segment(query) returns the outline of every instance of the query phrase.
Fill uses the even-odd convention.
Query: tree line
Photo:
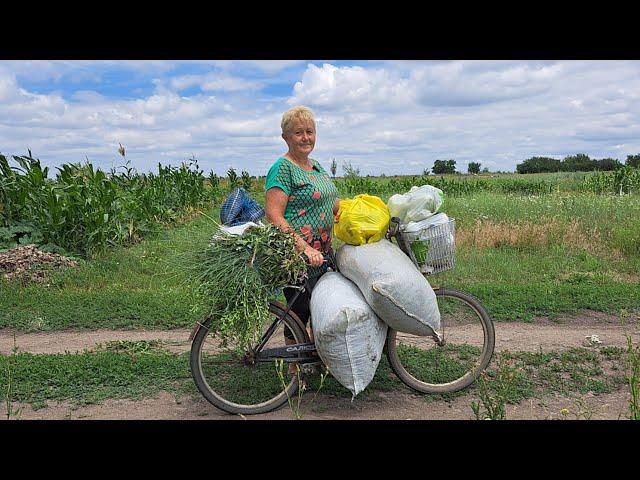
[[[638,168],[640,165],[640,154],[632,155],[628,155],[625,164],[614,158],[594,159],[585,154],[579,153],[579,154],[568,156],[561,160],[548,157],[543,157],[535,156],[525,160],[516,166],[516,173],[530,173],[596,171],[611,171],[619,169],[625,165]],[[447,160],[441,160],[439,159],[434,162],[432,169],[433,174],[452,174],[456,173],[456,161],[451,159]],[[468,173],[473,174],[481,173],[481,163],[477,162],[470,162],[468,165]],[[483,168],[482,172],[488,172],[488,168]],[[428,174],[426,170],[422,173]]]
[[[580,153],[576,155],[568,156],[561,160],[547,157],[532,157],[524,161],[516,166],[516,171],[523,174],[530,173],[563,172],[590,171],[610,171],[615,170],[624,166],[619,160],[613,158],[595,159],[591,159],[588,155]],[[628,155],[625,163],[627,166],[640,167],[640,154]]]

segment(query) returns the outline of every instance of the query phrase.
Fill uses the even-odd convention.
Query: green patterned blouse
[[[333,213],[333,206],[337,196],[337,189],[328,174],[316,160],[309,159],[312,165],[312,171],[307,171],[284,157],[279,157],[270,169],[267,175],[265,185],[265,191],[274,188],[278,188],[288,195],[288,202],[283,216],[291,226],[309,245],[325,254],[334,255],[331,245],[334,220]],[[327,269],[326,265],[318,269],[309,268],[309,275],[313,276]]]

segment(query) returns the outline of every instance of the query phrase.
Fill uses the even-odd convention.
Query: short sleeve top
[[[278,188],[288,195],[288,200],[284,214],[284,217],[294,230],[314,248],[324,253],[331,252],[332,231],[334,222],[333,213],[333,206],[338,194],[337,189],[328,174],[316,160],[309,159],[312,165],[312,171],[305,170],[285,157],[279,157],[272,166],[267,175],[265,185],[265,191],[274,188]]]

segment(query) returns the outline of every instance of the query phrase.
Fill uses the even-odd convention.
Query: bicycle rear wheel
[[[220,342],[209,329],[212,319],[208,319],[195,335],[191,349],[190,361],[192,375],[198,389],[208,401],[223,411],[234,414],[256,414],[268,412],[277,409],[287,402],[287,396],[294,396],[298,389],[298,377],[287,374],[289,363],[284,362],[280,371],[284,378],[285,388],[280,378],[275,358],[266,362],[254,362],[251,358],[251,350],[239,351],[236,344],[230,342],[228,346],[222,346]],[[289,327],[297,344],[309,342],[308,334],[299,321],[287,314],[267,340],[264,349],[285,347],[284,332],[285,326]],[[269,309],[273,320],[265,324],[264,332],[283,314],[285,307],[276,302],[271,302]]]
[[[495,333],[493,323],[485,309],[476,298],[459,290],[440,288],[435,291],[441,318],[441,325],[444,342],[440,345],[431,337],[408,334],[389,329],[387,337],[387,354],[391,367],[398,377],[408,386],[422,393],[448,393],[458,391],[473,383],[489,364],[495,346]]]

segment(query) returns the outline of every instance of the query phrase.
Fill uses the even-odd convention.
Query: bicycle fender
[[[201,328],[208,328],[203,324],[199,320],[193,328],[189,336],[188,341],[193,341],[193,340]]]

